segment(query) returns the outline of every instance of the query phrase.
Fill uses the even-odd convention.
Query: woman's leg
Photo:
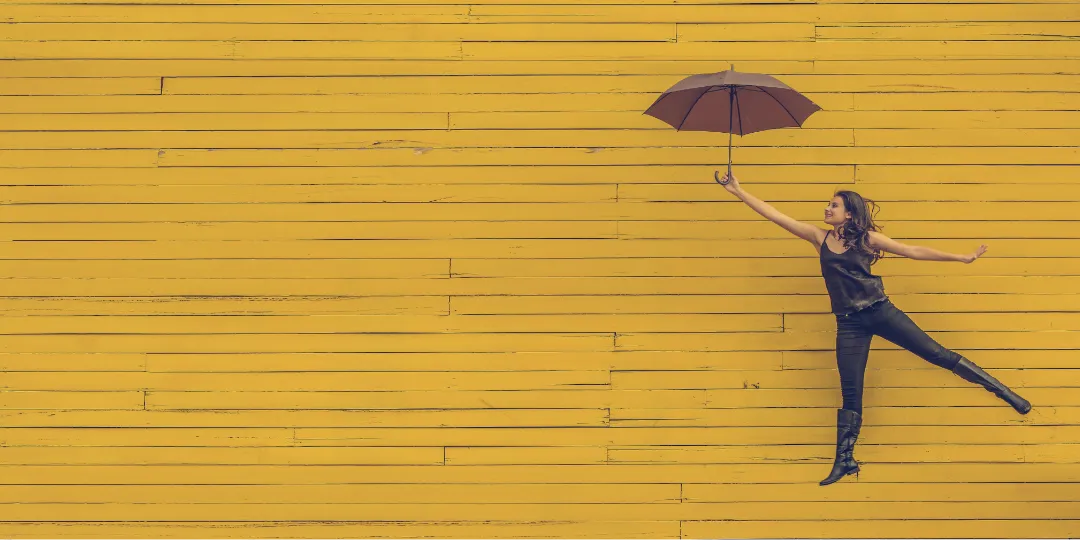
[[[859,466],[852,454],[861,426],[862,401],[864,374],[873,334],[867,330],[855,319],[838,317],[837,322],[836,349],[837,362],[843,398],[843,407],[837,411],[837,431],[836,454],[830,475],[818,483],[824,486],[835,482],[847,475],[859,472]]]
[[[873,330],[875,334],[913,353],[931,363],[949,370],[967,381],[982,385],[986,389],[1008,403],[1023,415],[1029,412],[1031,407],[1029,402],[988,374],[972,362],[961,355],[941,345],[913,322],[907,314],[889,302],[877,314],[873,322]]]
[[[843,408],[862,414],[862,406],[865,370],[872,339],[874,334],[863,327],[853,316],[849,319],[837,318],[836,350],[837,366],[840,377],[840,382],[843,399]]]
[[[944,347],[916,325],[909,316],[889,301],[879,310],[874,319],[872,328],[874,333],[933,364],[951,371],[962,358],[959,354]]]

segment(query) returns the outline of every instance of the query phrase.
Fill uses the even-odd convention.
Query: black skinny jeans
[[[963,357],[957,353],[944,347],[924,332],[902,311],[886,299],[854,313],[846,315],[835,315],[837,324],[836,345],[837,366],[840,375],[843,400],[843,408],[856,411],[861,415],[864,379],[864,373],[867,363],[872,338],[877,335],[909,351],[933,364],[951,371]]]

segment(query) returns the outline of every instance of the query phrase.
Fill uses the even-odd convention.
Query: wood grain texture
[[[1080,536],[1080,149],[1080,5],[1074,0],[828,1],[492,0],[22,0],[4,3],[0,49],[0,536],[11,538],[421,538],[1059,538]],[[833,456],[840,391],[835,365],[835,325],[814,249],[747,208],[711,181],[726,157],[725,134],[677,131],[641,112],[683,76],[727,68],[775,75],[823,107],[801,127],[735,138],[734,163],[743,187],[792,217],[815,224],[835,189],[853,189],[883,206],[877,218],[891,238],[960,254],[988,243],[989,253],[972,265],[885,258],[875,268],[894,302],[940,343],[968,357],[1032,401],[1033,412],[1021,417],[989,393],[878,337],[866,372],[865,421],[857,450],[863,473],[822,489]]]

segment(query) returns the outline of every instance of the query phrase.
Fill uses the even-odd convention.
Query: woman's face
[[[835,226],[841,225],[851,218],[851,214],[845,210],[843,198],[836,196],[830,200],[825,209],[824,223]]]

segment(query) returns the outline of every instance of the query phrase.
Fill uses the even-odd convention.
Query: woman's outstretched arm
[[[726,173],[720,182],[727,182],[723,187],[728,191],[736,196],[756,212],[798,237],[817,245],[822,242],[827,231],[814,225],[797,220],[781,212],[768,203],[744,191],[734,176],[728,177]]]
[[[902,243],[892,239],[887,236],[876,231],[869,231],[869,242],[871,246],[881,250],[917,260],[938,261],[952,261],[968,263],[973,262],[985,253],[988,248],[984,243],[976,251],[969,254],[955,254],[941,251],[925,246],[915,246]]]

